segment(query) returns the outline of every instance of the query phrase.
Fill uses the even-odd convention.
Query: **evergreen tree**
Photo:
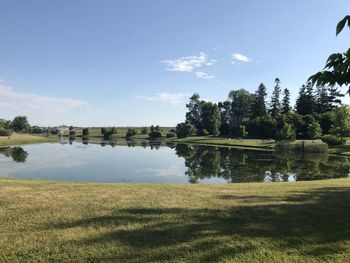
[[[265,116],[267,113],[265,98],[267,95],[265,84],[261,83],[258,88],[258,89],[255,93],[255,98],[252,107],[252,116],[253,118]]]
[[[304,84],[301,88],[299,92],[299,96],[296,101],[296,107],[297,113],[301,115],[305,115],[314,113],[316,103],[314,94],[313,87],[310,82],[305,86]]]
[[[285,90],[284,88],[283,96],[284,94],[282,101],[282,113],[285,114],[289,112],[290,112],[291,109],[290,104],[290,91],[286,88]]]
[[[270,106],[270,110],[271,116],[275,117],[281,113],[281,109],[280,94],[281,94],[280,81],[277,77],[275,80],[275,86],[273,91],[272,94]]]
[[[329,99],[328,91],[326,87],[324,86],[317,86],[316,89],[316,96],[315,103],[316,101],[315,110],[318,113],[324,113],[330,110]]]

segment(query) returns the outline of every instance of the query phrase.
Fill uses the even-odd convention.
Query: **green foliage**
[[[83,136],[88,136],[89,134],[89,129],[87,128],[83,128],[82,133]]]
[[[339,137],[335,135],[328,134],[323,136],[322,137],[322,141],[328,144],[329,145],[333,146],[337,145],[341,145],[345,143],[345,140],[343,140]]]
[[[255,93],[254,101],[252,104],[252,117],[254,118],[258,117],[262,117],[266,115],[267,113],[266,103],[265,99],[267,95],[265,84],[261,83],[258,88],[258,89]]]
[[[173,132],[169,132],[166,134],[166,138],[172,138],[176,137],[176,134]]]
[[[74,130],[70,130],[69,133],[70,136],[75,136],[76,132]]]
[[[270,106],[270,112],[272,117],[275,117],[281,113],[281,109],[280,94],[281,94],[280,81],[277,77],[275,80],[275,84],[274,89],[272,93],[271,101]]]
[[[129,138],[136,135],[137,134],[137,130],[134,128],[128,128],[126,135],[126,138]]]
[[[350,16],[348,15],[346,16],[345,16],[342,20],[338,22],[336,29],[336,35],[337,35],[342,31],[346,24],[347,22],[349,29],[350,27]]]
[[[316,122],[314,122],[310,124],[309,123],[308,130],[308,134],[311,139],[316,139],[320,138],[322,134],[322,130],[319,123],[315,121]]]
[[[221,122],[220,117],[220,111],[218,105],[211,102],[204,102],[202,106],[201,118],[202,120],[202,127],[207,130],[209,134],[213,135],[217,135],[219,132],[220,124]]]
[[[18,116],[14,118],[11,124],[12,128],[15,132],[22,132],[26,131],[29,127],[29,124],[26,116]]]
[[[243,139],[244,138],[248,135],[248,132],[246,130],[246,126],[244,125],[240,125],[239,129],[240,131],[240,135]]]
[[[10,129],[0,128],[0,136],[9,136],[13,133],[12,132]]]
[[[231,120],[237,122],[235,123],[240,122],[245,118],[249,118],[251,116],[252,110],[252,106],[255,100],[255,96],[248,91],[244,89],[240,89],[238,90],[233,90],[229,92],[229,100],[231,103]],[[231,127],[235,125],[231,124]]]
[[[102,129],[101,127],[101,133],[103,136],[104,140],[109,140],[114,133],[115,135],[116,129],[114,128],[107,128],[103,127]]]
[[[283,93],[282,106],[282,114],[286,114],[291,111],[290,102],[290,91],[286,88],[285,88]]]
[[[209,134],[209,133],[206,129],[202,129],[201,134],[201,135],[208,136]]]
[[[292,126],[293,125],[287,124],[289,123],[284,123],[282,127],[277,136],[278,141],[279,140],[294,141],[295,139],[295,132]]]
[[[199,94],[195,93],[190,97],[189,102],[190,103],[186,104],[186,109],[187,107],[188,111],[186,114],[186,122],[191,124],[195,126],[196,130],[201,131],[202,129],[202,105],[204,101],[201,101],[200,98]]]
[[[176,127],[176,133],[178,138],[185,138],[192,135],[196,133],[196,129],[195,126],[189,123],[183,122],[184,123],[179,123]]]
[[[152,139],[157,139],[162,137],[162,135],[160,131],[155,131],[157,130],[154,131],[149,133],[149,137]]]
[[[29,128],[29,133],[34,134],[41,134],[45,131],[43,129],[37,126],[33,126]]]
[[[302,86],[299,92],[299,95],[296,101],[296,110],[298,114],[303,115],[311,114],[315,111],[316,107],[316,101],[312,84],[310,82],[306,84],[308,85],[302,85]]]
[[[147,127],[143,127],[141,130],[141,134],[144,135],[145,135],[149,132],[148,131]]]
[[[334,121],[331,130],[331,134],[339,136],[342,140],[343,138],[344,137],[349,136],[350,130],[350,111],[349,106],[343,106],[336,108],[334,111]]]
[[[342,53],[335,53],[330,55],[327,60],[324,70],[320,71],[313,75],[309,79],[313,85],[328,85],[333,86],[337,85],[342,86],[349,86],[350,82],[350,48],[346,52]],[[336,30],[336,36],[342,31],[347,22],[349,28],[350,25],[350,16],[348,15],[343,18],[337,25]]]

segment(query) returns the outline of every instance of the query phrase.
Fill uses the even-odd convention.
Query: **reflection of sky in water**
[[[23,178],[46,179],[73,181],[108,182],[172,183],[186,183],[190,182],[209,183],[241,182],[274,182],[318,179],[349,176],[350,159],[311,155],[303,157],[298,156],[286,158],[268,153],[251,152],[239,150],[210,147],[196,147],[180,146],[175,149],[164,146],[152,150],[149,146],[145,148],[139,146],[129,147],[124,145],[108,146],[102,147],[98,144],[91,144],[85,145],[75,142],[71,145],[55,143],[38,144],[23,146],[24,150],[29,153],[25,163],[16,163],[10,158],[0,153],[0,176],[6,177]]]
[[[25,163],[15,163],[10,159],[0,154],[0,176],[22,178],[34,178],[76,181],[124,182],[164,182],[187,183],[187,179],[183,159],[177,156],[172,149],[166,147],[162,147],[158,150],[151,150],[150,148],[119,146],[113,148],[109,146],[103,147],[93,144],[85,145],[78,143],[73,143],[73,145],[51,144],[39,144],[23,146],[23,149],[28,152],[28,157]]]

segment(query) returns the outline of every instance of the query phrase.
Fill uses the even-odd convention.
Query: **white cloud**
[[[186,72],[192,72],[195,68],[199,68],[205,66],[210,66],[212,65],[217,61],[213,59],[209,59],[207,54],[200,52],[199,55],[190,56],[178,58],[179,59],[167,60],[162,61],[160,62],[166,64],[166,69],[167,71]]]
[[[13,112],[17,114],[24,113],[44,112],[49,111],[55,113],[65,112],[72,109],[87,107],[89,103],[82,101],[69,98],[63,98],[51,97],[43,96],[35,94],[20,92],[16,91],[10,87],[4,85],[0,83],[0,111]]]
[[[158,93],[154,96],[137,96],[137,98],[150,101],[161,101],[175,106],[179,106],[183,101],[183,99],[187,98],[191,95],[183,93],[181,93],[173,94],[175,93],[162,92],[164,93]]]
[[[204,72],[197,71],[199,72],[195,72],[196,77],[204,79],[211,79],[216,77],[214,75],[210,75]]]
[[[250,62],[252,59],[244,55],[238,53],[234,53],[233,55],[232,53],[232,60],[234,61],[230,62],[233,64],[238,61],[239,62]]]

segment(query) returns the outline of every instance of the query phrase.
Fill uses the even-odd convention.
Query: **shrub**
[[[84,136],[88,136],[89,134],[89,129],[88,128],[84,128],[82,131],[82,135]]]
[[[154,131],[149,133],[149,137],[153,139],[161,138],[162,136],[160,131]]]
[[[185,122],[183,123],[179,123],[176,127],[176,133],[178,138],[183,138],[187,137],[196,133],[196,128],[191,124]]]
[[[202,129],[201,134],[205,136],[208,136],[209,134],[209,133],[206,129]]]
[[[176,134],[173,132],[169,132],[166,134],[166,138],[171,138],[176,137]]]
[[[322,137],[322,141],[328,144],[329,145],[340,145],[345,143],[345,140],[343,140],[339,137],[335,135],[333,135],[327,134],[329,135],[325,135]]]
[[[101,128],[101,132],[103,135],[104,140],[109,140],[112,135],[116,133],[116,129],[114,128]]]
[[[12,132],[10,129],[0,128],[0,136],[9,136],[13,133]]]
[[[141,130],[141,134],[144,135],[145,135],[149,132],[148,131],[147,127],[143,127]]]
[[[77,133],[73,130],[70,130],[69,133],[70,136],[73,136]]]
[[[137,132],[135,128],[128,128],[126,135],[127,138],[131,137],[137,134]]]

